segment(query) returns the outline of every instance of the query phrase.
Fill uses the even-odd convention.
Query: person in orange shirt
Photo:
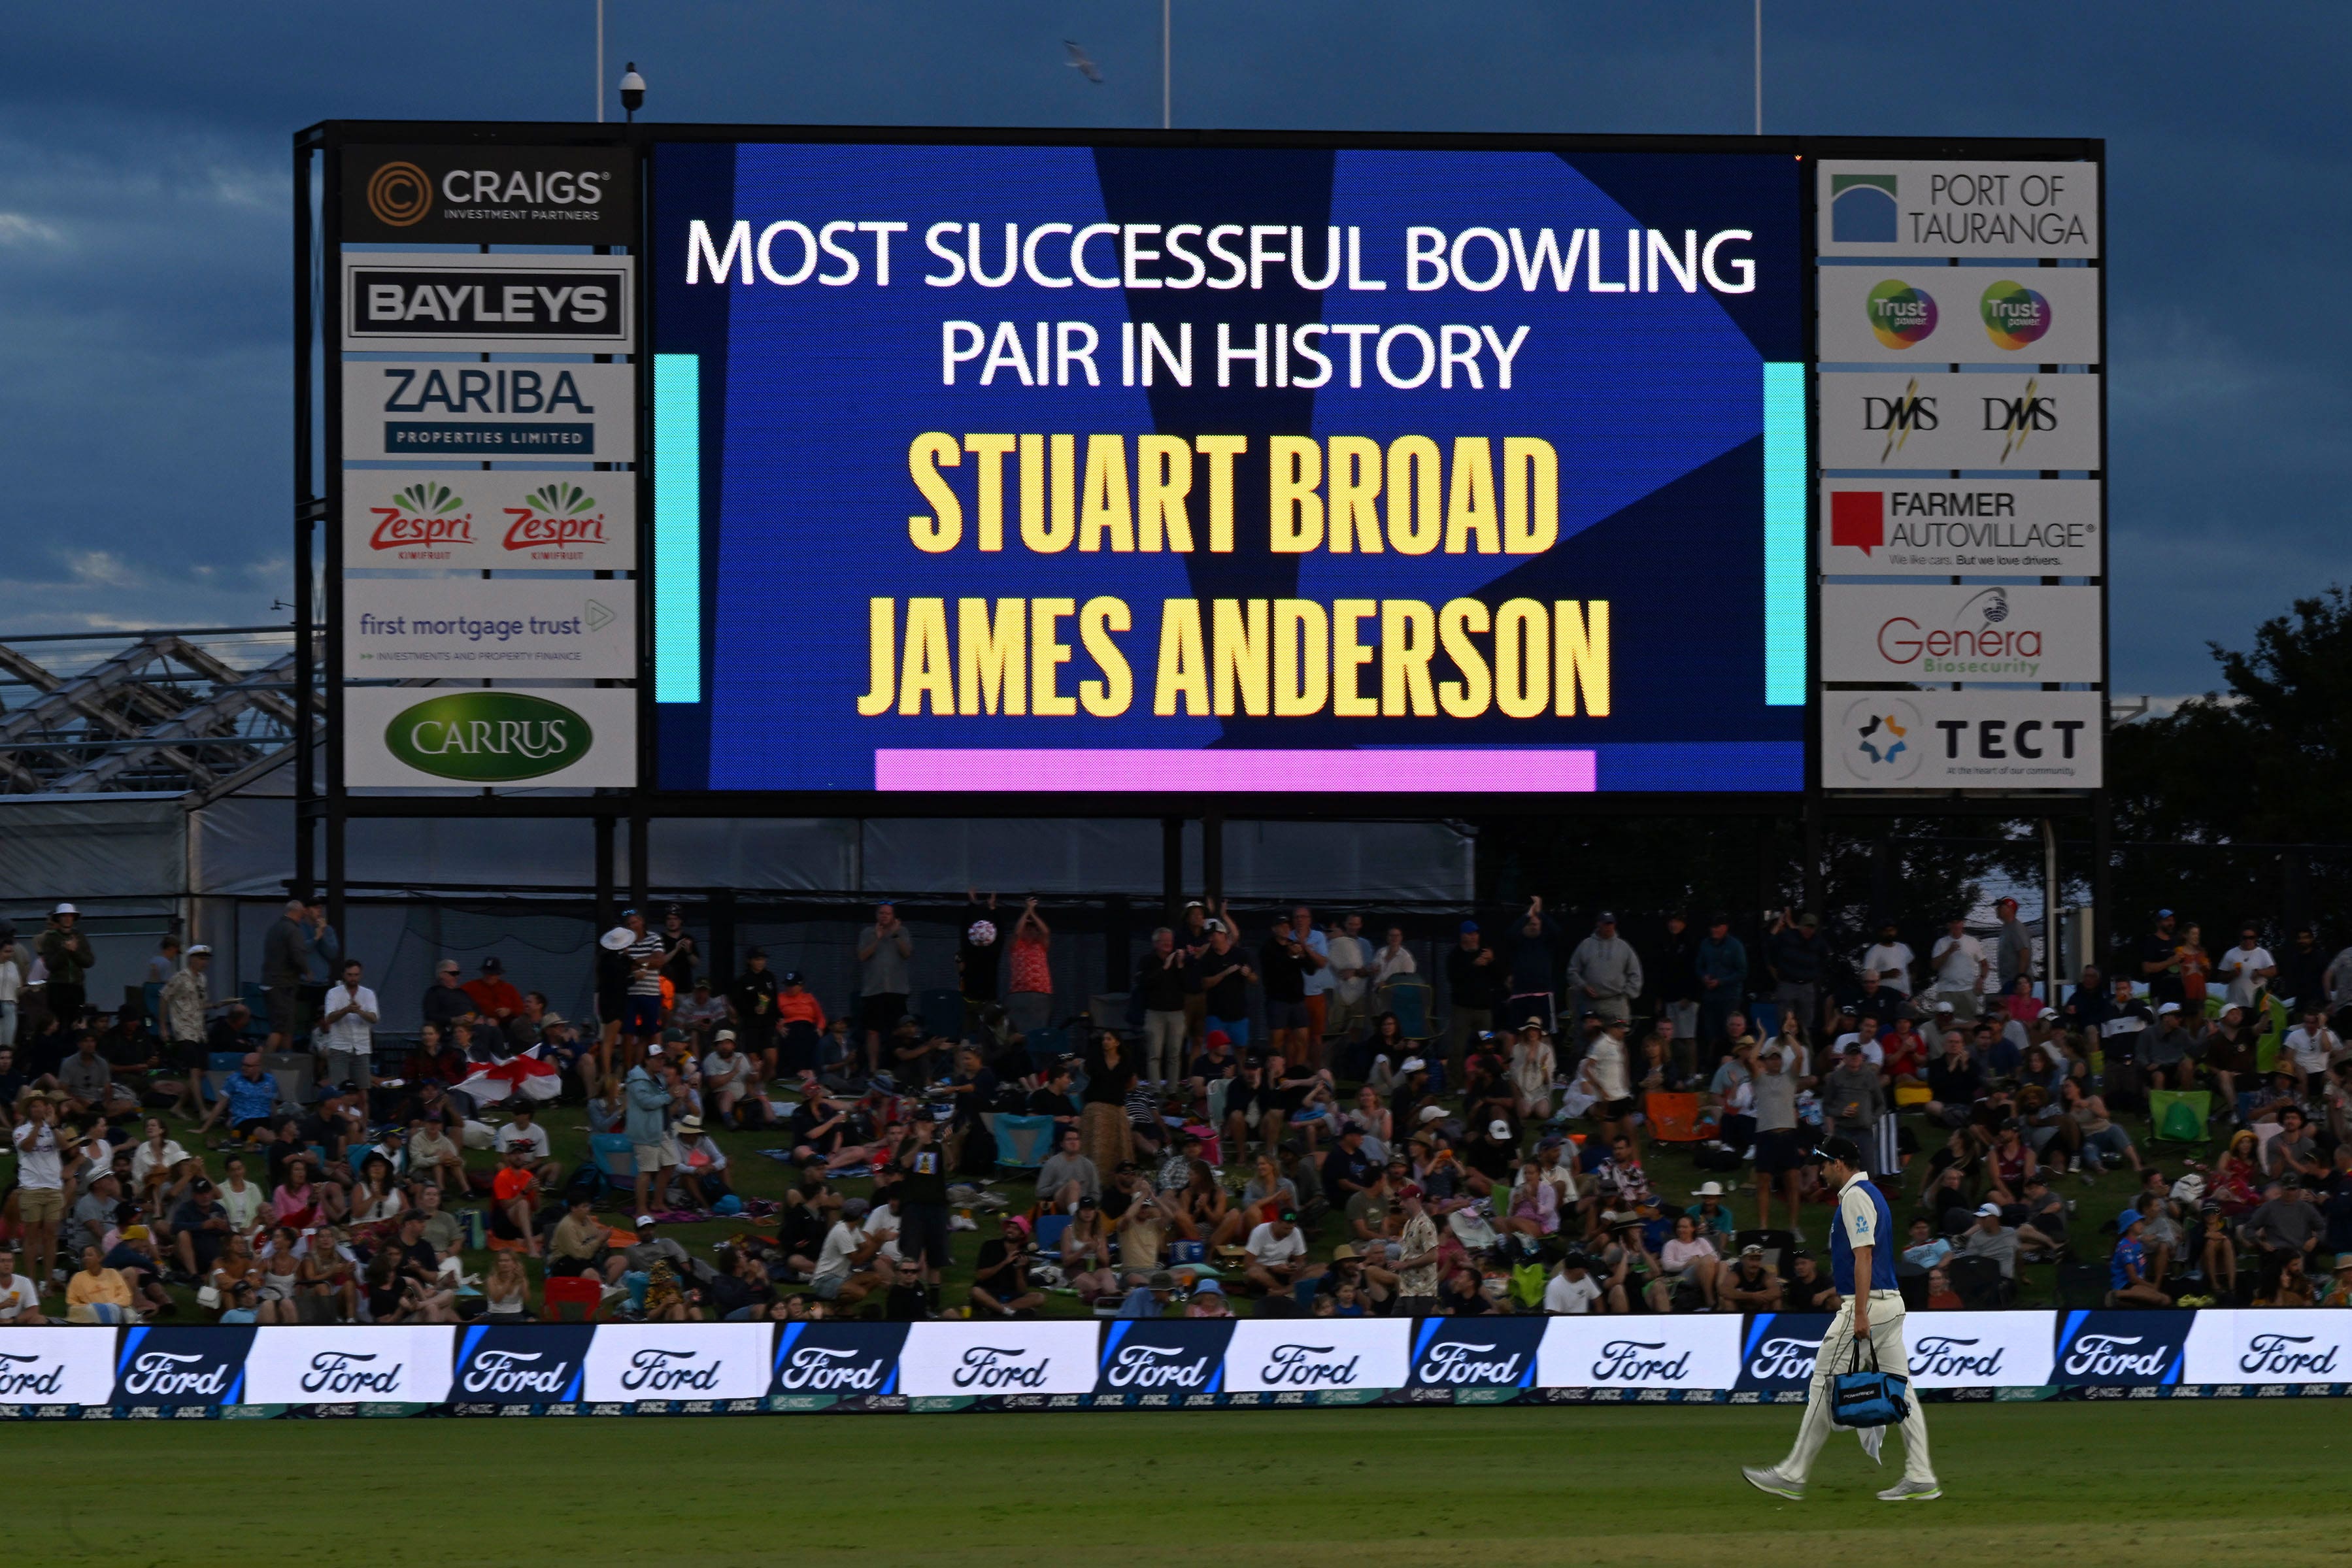
[[[502,963],[496,956],[483,958],[479,976],[460,988],[473,1000],[476,1011],[482,1019],[493,1021],[502,1031],[508,1020],[524,1013],[524,998],[517,988],[504,978]]]
[[[499,1215],[514,1239],[520,1239],[532,1257],[540,1256],[541,1248],[533,1230],[534,1205],[539,1187],[538,1178],[528,1164],[534,1145],[525,1140],[507,1144],[501,1167],[493,1177],[493,1193]]]
[[[819,1038],[828,1026],[827,1016],[815,996],[806,988],[802,973],[789,970],[780,977],[781,989],[776,998],[777,1037],[780,1048],[767,1052],[766,1071],[772,1079],[818,1064]],[[781,1051],[782,1073],[778,1065]]]

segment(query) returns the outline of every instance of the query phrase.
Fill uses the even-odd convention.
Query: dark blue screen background
[[[1801,786],[1803,707],[1766,705],[1762,365],[1802,360],[1799,162],[1783,155],[669,143],[656,149],[652,186],[655,352],[699,355],[702,700],[659,707],[660,784],[674,789],[870,789],[877,747],[1577,747],[1597,751],[1601,789],[1792,789]],[[1455,598],[1611,601],[1613,703],[1607,717],[1154,717],[1151,703],[1160,601],[1170,598]],[[1143,433],[1242,434],[1234,554],[1030,553],[1012,519],[1001,555],[971,545],[973,462],[945,471],[967,506],[966,543],[933,556],[908,542],[908,515],[929,510],[908,476],[908,443],[923,431],[1076,433]],[[1457,434],[1543,436],[1560,456],[1560,539],[1542,556],[1268,553],[1265,450],[1270,434],[1394,436],[1426,434],[1449,455]],[[858,716],[868,681],[867,600],[1100,594],[1125,599],[1137,623],[1120,641],[1136,674],[1136,700],[1118,717]],[[1002,288],[926,287],[925,229],[947,220],[982,224],[988,266],[998,266],[1005,222],[1303,225],[1310,267],[1319,267],[1325,225],[1362,228],[1365,270],[1388,290],[1304,292],[1277,267],[1259,290],[1042,288],[1022,276]],[[1593,293],[1575,287],[1405,290],[1405,225],[1600,231],[1604,278],[1622,278],[1627,228],[1752,232],[1725,253],[1754,260],[1754,293]],[[1510,390],[1479,390],[1346,385],[1345,364],[1320,391],[1214,385],[1215,322],[1415,322],[1528,327]],[[888,287],[873,286],[871,236],[849,236],[865,265],[851,286],[685,283],[690,221],[722,237],[739,218],[760,229],[780,220],[899,220]],[[978,360],[941,385],[941,320],[1093,323],[1103,386],[977,386]],[[1194,323],[1193,386],[1118,386],[1120,326]],[[1204,536],[1206,462],[1196,462],[1192,528]],[[1096,672],[1080,648],[1061,677],[1065,693]],[[796,265],[799,242],[783,238],[777,265]],[[1100,242],[1088,253],[1105,271],[1115,247]]]

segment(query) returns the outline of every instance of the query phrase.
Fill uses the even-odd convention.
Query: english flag
[[[533,1102],[555,1100],[561,1090],[561,1075],[557,1068],[541,1057],[541,1047],[536,1046],[500,1062],[478,1066],[455,1090],[467,1095],[481,1106],[494,1105],[518,1093]]]

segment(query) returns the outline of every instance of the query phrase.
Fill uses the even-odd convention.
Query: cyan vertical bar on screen
[[[1768,362],[1763,365],[1765,703],[1769,706],[1803,706],[1807,699],[1807,405],[1804,368],[1801,363]]]
[[[654,563],[655,700],[658,703],[698,703],[701,695],[701,549],[700,540],[698,356],[688,354],[654,355]]]

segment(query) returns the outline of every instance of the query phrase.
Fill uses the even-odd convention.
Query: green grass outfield
[[[1822,1454],[1808,1501],[1790,1504],[1748,1489],[1737,1466],[1778,1459],[1794,1434],[1796,1410],[1720,1407],[1374,1409],[1336,1411],[307,1422],[0,1427],[8,1550],[16,1560],[186,1564],[366,1560],[374,1563],[771,1563],[810,1555],[870,1563],[1101,1560],[1129,1567],[1267,1557],[1290,1564],[2269,1564],[2352,1563],[2343,1499],[2352,1407],[2331,1400],[2274,1402],[1930,1406],[1928,1415],[1945,1500],[1895,1507],[1871,1497],[1900,1473],[1895,1438],[1881,1471],[1843,1434]]]

